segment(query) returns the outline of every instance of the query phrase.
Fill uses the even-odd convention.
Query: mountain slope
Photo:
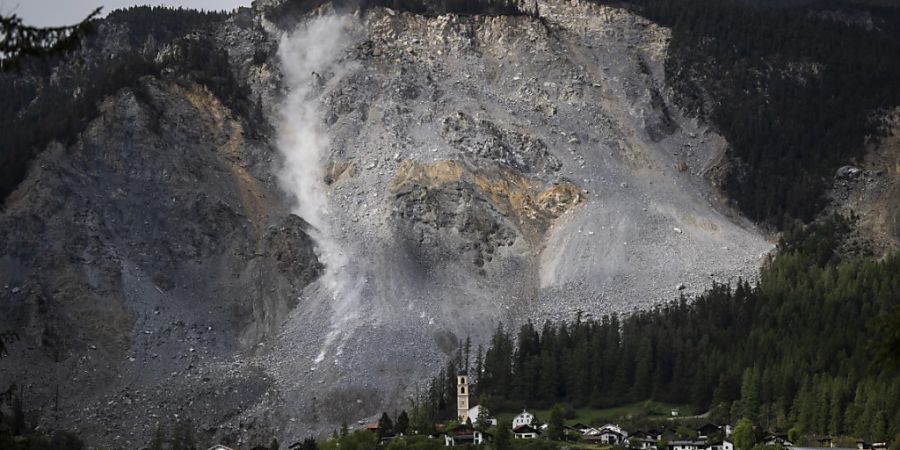
[[[753,225],[728,209],[723,198],[703,178],[722,160],[727,142],[706,124],[681,115],[663,72],[671,32],[626,10],[583,3],[538,2],[540,19],[526,15],[420,15],[378,7],[355,13],[336,13],[327,5],[300,16],[300,22],[284,30],[266,17],[278,4],[261,4],[181,34],[161,26],[136,34],[141,21],[113,17],[100,24],[97,39],[54,71],[65,75],[104,65],[105,58],[132,54],[148,65],[147,71],[105,94],[81,131],[39,153],[21,184],[7,197],[0,221],[9,236],[3,243],[0,327],[21,330],[23,338],[0,367],[0,381],[24,384],[45,426],[77,428],[99,444],[132,447],[145,443],[156,427],[188,416],[210,435],[240,443],[274,433],[287,442],[400,407],[416,383],[431,376],[460,338],[483,342],[499,321],[573,317],[578,312],[625,312],[706,288],[709,282],[751,278],[771,245]],[[341,46],[326,55],[315,45],[339,37]],[[288,138],[299,129],[312,141],[293,142]],[[57,385],[60,390],[60,413],[52,410]],[[305,45],[290,53],[288,44],[301,37]]]

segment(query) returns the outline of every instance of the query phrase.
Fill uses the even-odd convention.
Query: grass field
[[[671,410],[674,408],[679,410],[679,417],[689,416],[694,413],[689,406],[650,401],[648,402],[638,402],[611,408],[599,409],[574,409],[575,417],[565,421],[568,426],[577,423],[600,425],[604,423],[621,421],[637,415],[644,415],[651,418],[658,418],[671,417]],[[545,409],[528,410],[537,417],[539,421],[546,421],[549,416],[549,410]],[[502,412],[496,415],[498,419],[509,422],[520,412]]]

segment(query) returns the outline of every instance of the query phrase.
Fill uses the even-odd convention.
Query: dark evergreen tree
[[[386,412],[383,412],[378,422],[378,434],[382,437],[394,434],[394,427],[393,422],[390,417]]]
[[[408,430],[410,421],[406,410],[402,410],[400,414],[397,417],[396,422],[394,426],[394,430],[397,434],[401,434],[406,435]]]

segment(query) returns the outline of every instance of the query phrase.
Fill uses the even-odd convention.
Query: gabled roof
[[[606,424],[599,428],[598,427],[598,431],[602,434],[609,433],[613,433],[622,436],[626,434],[622,428],[617,425],[610,424]]]
[[[460,424],[446,431],[450,434],[456,436],[469,435],[473,435],[476,431],[472,426],[464,424]]]
[[[654,431],[637,431],[633,433],[628,437],[641,438],[650,438],[654,439],[659,436],[659,433]]]
[[[513,429],[514,433],[536,433],[540,434],[539,430],[529,425],[521,425]]]

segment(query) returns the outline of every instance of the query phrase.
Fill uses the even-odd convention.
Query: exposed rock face
[[[443,136],[449,143],[468,156],[474,156],[483,160],[497,162],[523,173],[538,173],[551,174],[560,170],[561,164],[557,158],[548,152],[545,144],[541,140],[524,133],[498,128],[496,124],[485,119],[476,120],[460,111],[444,119]]]
[[[706,288],[713,279],[751,278],[770,245],[751,225],[729,213],[702,177],[720,160],[725,142],[705,126],[682,117],[670,102],[662,71],[669,32],[619,9],[576,3],[540,2],[544,23],[527,17],[423,16],[375,8],[348,22],[349,46],[335,74],[320,74],[318,99],[332,147],[326,179],[335,238],[342,243],[349,263],[340,269],[360,284],[358,300],[331,299],[328,286],[318,283],[308,290],[262,362],[273,376],[280,400],[265,402],[245,417],[270,416],[288,437],[327,431],[340,421],[372,420],[380,411],[404,406],[402,400],[418,379],[434,374],[453,341],[468,335],[481,343],[498,322],[571,318],[577,312],[625,312]]]
[[[296,302],[301,289],[318,276],[320,268],[303,220],[289,213],[271,179],[272,151],[265,142],[246,138],[241,123],[204,88],[149,78],[141,81],[145,93],[139,97],[131,90],[122,90],[102,103],[99,114],[71,148],[53,145],[40,155],[27,179],[7,202],[0,219],[5,238],[0,243],[0,271],[4,288],[0,293],[0,329],[17,330],[23,339],[0,365],[0,385],[15,381],[27,389],[30,407],[43,407],[45,425],[75,427],[100,440],[112,442],[115,436],[144,437],[147,431],[125,419],[135,407],[168,423],[172,414],[207,416],[203,403],[224,413],[212,415],[219,421],[241,402],[213,394],[235,388],[252,397],[266,384],[248,370],[237,377],[217,363],[273,335]],[[58,385],[62,411],[82,411],[56,419],[46,410]]]
[[[424,257],[424,263],[432,267],[450,256],[471,254],[480,275],[485,275],[485,265],[492,261],[494,253],[501,247],[512,247],[520,237],[526,247],[520,252],[526,255],[536,255],[540,253],[545,233],[557,218],[586,199],[587,194],[568,182],[545,187],[541,182],[528,179],[519,172],[500,166],[485,170],[470,170],[462,163],[450,161],[440,161],[424,165],[406,162],[401,165],[392,181],[391,191],[394,197],[393,217],[398,230],[398,238],[407,240],[411,244],[410,249]]]
[[[845,217],[856,216],[857,220],[851,234],[842,251],[855,255],[861,254],[873,257],[882,257],[900,250],[900,110],[896,109],[887,113],[884,118],[888,129],[887,135],[875,144],[870,144],[861,166],[841,166],[836,172],[830,196],[831,206],[826,214],[836,212]]]
[[[750,224],[728,211],[703,179],[721,156],[726,143],[705,125],[682,117],[670,102],[662,71],[669,31],[622,10],[577,2],[537,2],[542,17],[422,16],[378,8],[348,18],[349,46],[341,57],[342,72],[315,74],[312,92],[331,146],[321,183],[328,196],[331,232],[347,259],[340,272],[357,286],[354,299],[336,298],[318,261],[305,222],[294,215],[274,179],[279,167],[272,129],[252,129],[202,87],[164,76],[142,80],[143,96],[126,88],[110,97],[74,147],[47,149],[0,216],[0,229],[9,230],[0,261],[5,290],[0,294],[1,324],[25,329],[34,346],[0,367],[3,382],[28,371],[32,389],[50,395],[42,377],[63,381],[63,411],[81,411],[52,424],[81,428],[99,444],[135,447],[147,442],[157,424],[189,416],[215,436],[242,443],[274,432],[285,443],[404,406],[404,397],[440,366],[458,337],[483,342],[498,322],[571,318],[576,312],[626,312],[674,298],[673,285],[688,295],[703,290],[712,281],[752,277],[770,243]],[[262,14],[276,2],[258,2],[257,9],[240,13],[215,32],[215,44],[228,51],[234,72],[249,84],[262,112],[275,124],[286,88],[274,49],[283,33]],[[49,349],[64,349],[61,363],[53,363]],[[327,5],[304,19],[331,11]]]

